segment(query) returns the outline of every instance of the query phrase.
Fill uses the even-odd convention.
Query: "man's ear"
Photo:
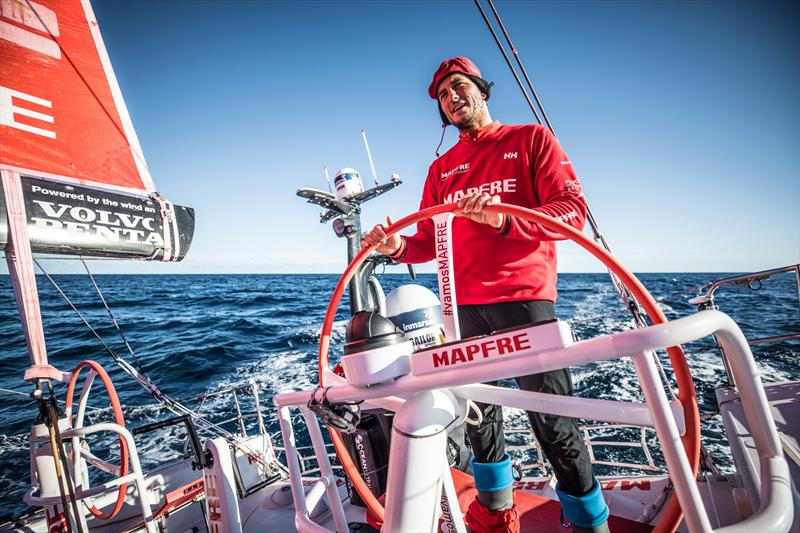
[[[487,100],[487,94],[482,92],[481,93],[481,97],[483,100]]]

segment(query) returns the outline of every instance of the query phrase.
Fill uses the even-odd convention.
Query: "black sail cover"
[[[146,197],[113,193],[98,189],[56,182],[29,176],[21,177],[31,247],[33,252],[91,256],[179,261],[186,255],[191,244],[194,231],[194,209],[170,204],[165,211],[158,202]],[[0,181],[0,248],[8,242],[8,225],[5,195]],[[170,253],[165,256],[165,242],[170,242]]]

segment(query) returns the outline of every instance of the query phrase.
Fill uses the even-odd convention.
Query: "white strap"
[[[173,256],[172,235],[172,231],[171,227],[174,227],[175,221],[172,204],[162,197],[157,193],[155,193],[150,197],[159,204],[162,221],[163,247],[163,261],[171,261]]]
[[[461,339],[458,317],[453,263],[452,228],[452,223],[454,216],[451,212],[433,216],[435,242],[435,256],[443,318],[446,343]]]

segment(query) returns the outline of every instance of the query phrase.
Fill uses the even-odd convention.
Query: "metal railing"
[[[195,413],[200,415],[208,399],[228,395],[234,406],[235,415],[215,421],[215,426],[224,427],[230,424],[238,429],[238,436],[246,440],[249,436],[247,430],[249,421],[255,420],[257,434],[268,441],[270,447],[275,450],[272,441],[272,436],[267,433],[260,401],[258,385],[252,377],[247,383],[228,387],[197,396],[191,399],[201,401]],[[239,394],[246,394],[252,397],[253,411],[243,412],[239,398]],[[269,467],[269,474],[281,473],[286,474],[287,470],[279,461],[275,460],[263,466]],[[202,435],[217,434],[200,427],[198,432]],[[246,446],[241,442],[236,442],[235,445],[246,452]],[[184,445],[184,456],[188,456],[189,441]]]
[[[713,280],[698,289],[699,295],[689,300],[690,304],[697,305],[699,311],[720,309],[715,302],[715,294],[717,290],[726,285],[734,285],[745,286],[752,291],[761,290],[764,281],[777,274],[795,272],[795,282],[798,298],[798,309],[800,313],[800,263],[783,267],[744,274]],[[748,344],[752,346],[772,344],[800,338],[800,331],[794,333],[770,336],[753,339],[748,339]],[[715,346],[698,351],[706,351],[716,348],[720,350],[726,374],[728,384],[735,387],[735,382],[732,375],[727,355],[715,334],[714,338]]]
[[[564,397],[555,398],[543,410],[542,397],[536,393],[469,384],[479,380],[493,380],[591,362],[629,356],[633,358],[649,409],[647,417],[639,413],[639,405],[631,402],[593,402],[593,418],[608,421],[619,419],[626,410],[643,419],[638,425],[655,427],[677,496],[685,513],[686,526],[693,531],[711,531],[713,527],[680,442],[680,422],[659,385],[658,375],[648,354],[654,350],[687,343],[711,335],[717,335],[728,352],[732,372],[739,382],[739,392],[749,428],[761,458],[761,485],[758,511],[738,524],[721,528],[721,531],[788,530],[792,522],[793,504],[788,466],[783,456],[779,438],[751,352],[740,329],[728,316],[716,311],[705,311],[692,316],[641,329],[603,336],[573,344],[567,347],[534,354],[523,351],[515,355],[456,370],[447,368],[433,374],[402,376],[393,381],[363,388],[330,379],[335,384],[327,389],[326,397],[332,404],[365,400],[375,403],[391,398],[411,397],[422,391],[448,388],[456,398],[468,388],[473,400],[560,414],[570,409],[583,407],[587,399]],[[317,420],[307,406],[316,391],[311,390],[276,394],[273,399],[277,407],[287,453],[291,484],[296,506],[296,523],[300,531],[329,531],[310,520],[308,509],[326,492],[338,531],[347,531],[347,523],[343,519],[342,504],[331,478],[333,474]],[[321,469],[313,494],[304,494],[299,464],[295,452],[290,408],[298,408],[304,417]],[[390,490],[392,485],[390,462]]]
[[[656,465],[648,445],[646,428],[628,424],[603,424],[583,425],[579,424],[578,427],[589,452],[590,460],[593,465],[600,465],[620,469],[644,470],[650,472],[664,472],[664,468]],[[518,453],[523,455],[524,459],[520,462],[515,462],[515,466],[524,474],[537,470],[549,474],[551,469],[538,442],[533,438],[530,428],[511,428],[503,430],[507,437],[520,436],[529,440],[523,444],[507,444],[506,449],[512,456],[512,461]],[[603,452],[598,452],[598,448],[626,448],[636,450],[641,450],[644,460],[639,463],[632,460],[619,461],[604,457]],[[626,429],[636,430],[638,437],[634,439],[618,440],[609,440],[609,432],[619,432]],[[591,436],[596,432],[603,432],[602,436]],[[534,456],[532,460],[525,461],[531,457],[532,452]]]
[[[148,533],[155,533],[157,528],[151,507],[150,495],[142,470],[135,442],[131,433],[124,427],[114,423],[98,423],[90,426],[73,429],[66,429],[61,434],[64,441],[70,440],[74,443],[89,435],[102,432],[111,432],[120,436],[124,441],[128,451],[131,468],[131,472],[126,475],[117,477],[98,486],[84,488],[80,485],[75,487],[75,500],[80,501],[99,496],[118,489],[120,485],[132,483],[136,486],[136,497],[138,501],[144,528]],[[60,496],[35,496],[41,487],[35,486],[23,496],[23,501],[29,505],[45,507],[62,504]],[[94,464],[93,458],[82,446],[73,444],[71,450],[75,465],[79,465],[82,457]],[[30,453],[31,464],[36,464],[35,449],[32,445]],[[81,520],[84,530],[88,530],[84,516],[80,515],[74,519]],[[84,471],[79,467],[72,470],[77,473]]]

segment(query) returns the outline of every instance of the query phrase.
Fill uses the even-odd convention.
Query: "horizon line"
[[[149,272],[107,272],[105,273],[93,272],[93,275],[114,275],[137,276],[173,276],[184,275],[188,276],[219,275],[233,276],[242,275],[286,275],[303,276],[326,275],[337,275],[342,276],[341,272],[231,272],[181,272],[171,273]],[[693,271],[685,270],[687,271],[633,271],[634,274],[713,274],[748,273],[752,271],[738,271],[734,270],[722,271],[707,271],[703,270]],[[566,274],[608,274],[608,271],[567,271],[558,273],[559,275]],[[380,276],[408,276],[408,272],[385,272]],[[88,275],[84,272],[66,272],[64,273],[50,273],[53,275],[66,275],[83,276]],[[435,276],[436,272],[418,272],[417,275],[428,275]],[[46,274],[37,271],[36,276],[43,276]],[[9,276],[10,274],[6,272],[0,274],[3,276]]]

